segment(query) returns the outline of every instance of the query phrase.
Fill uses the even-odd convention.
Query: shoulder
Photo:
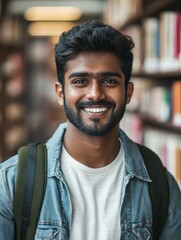
[[[181,190],[178,185],[178,184],[175,179],[170,172],[167,171],[167,177],[169,185],[170,193],[170,201],[174,198],[176,199],[174,200],[179,200],[180,204],[180,210],[181,208]]]
[[[9,196],[11,195],[12,197],[14,190],[15,182],[17,170],[18,162],[18,156],[16,155],[12,157],[4,162],[0,164],[0,183],[1,187],[0,189],[5,189],[3,190],[8,191]]]
[[[181,191],[174,177],[168,172],[167,171],[167,175],[169,186],[169,192],[170,192],[168,213],[166,223],[159,239],[160,240],[165,240],[169,239],[180,240],[181,232]]]
[[[1,174],[6,171],[10,171],[17,168],[18,162],[18,155],[16,155],[12,157],[1,163],[0,164],[0,172]]]
[[[18,159],[17,155],[15,156],[14,156],[4,162],[0,164],[0,190],[1,188],[0,195],[0,208],[12,210],[13,206],[13,197],[15,189],[15,185],[17,169]],[[11,207],[8,207],[9,206]]]

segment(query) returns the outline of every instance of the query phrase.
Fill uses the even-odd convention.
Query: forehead
[[[73,72],[82,72],[89,71],[87,72],[97,73],[106,71],[112,71],[122,73],[121,66],[121,64],[118,57],[115,54],[107,52],[83,52],[79,54],[70,59],[67,63],[65,74],[65,77]]]

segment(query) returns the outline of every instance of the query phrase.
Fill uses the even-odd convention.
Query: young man
[[[133,91],[133,83],[129,81],[131,76],[133,55],[131,51],[134,45],[130,37],[126,37],[111,27],[98,21],[92,21],[76,27],[69,31],[62,34],[55,48],[56,63],[59,83],[54,84],[59,104],[64,107],[67,118],[67,124],[61,124],[50,140],[46,143],[48,152],[47,183],[45,196],[36,232],[35,239],[88,240],[118,240],[122,239],[137,240],[152,240],[152,211],[150,198],[148,190],[148,184],[151,180],[136,144],[129,139],[123,131],[119,129],[119,123],[124,114],[126,106],[130,101]],[[14,238],[13,198],[17,165],[17,155],[0,165],[0,240],[10,240]],[[179,240],[181,235],[181,193],[173,177],[167,172],[170,189],[170,199],[167,220],[158,240]]]

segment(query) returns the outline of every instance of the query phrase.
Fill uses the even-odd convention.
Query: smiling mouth
[[[90,113],[103,113],[107,111],[108,109],[108,107],[88,107],[84,108],[84,111]]]

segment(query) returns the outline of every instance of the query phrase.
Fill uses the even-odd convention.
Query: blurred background
[[[127,108],[126,115],[120,125],[134,141],[147,145],[161,156],[163,162],[176,177],[180,185],[181,181],[181,7],[180,0],[71,0],[60,1],[33,0],[1,0],[0,5],[0,163],[16,153],[19,147],[30,142],[45,142],[52,134],[60,123],[66,121],[63,109],[58,106],[54,90],[54,84],[57,79],[54,58],[54,47],[61,33],[82,22],[93,19],[102,20],[132,37],[135,43],[133,72],[132,79],[135,85],[135,92],[131,103]]]

